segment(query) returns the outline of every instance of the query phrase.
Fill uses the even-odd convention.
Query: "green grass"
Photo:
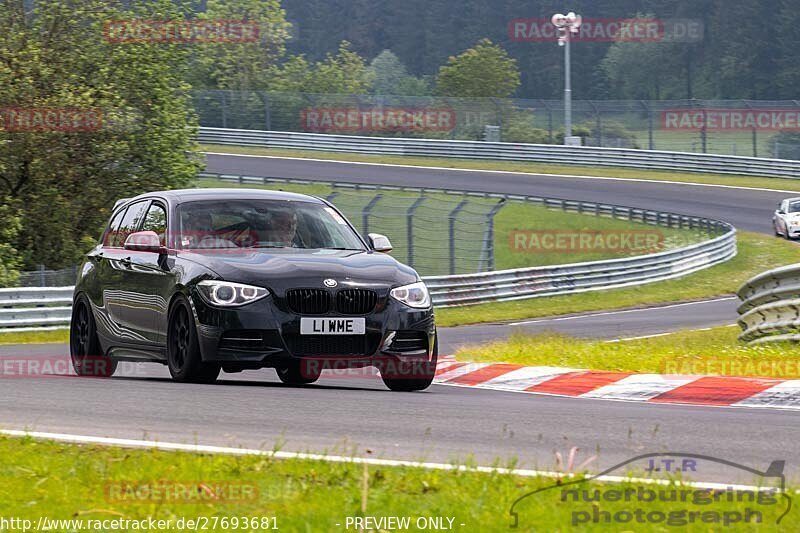
[[[65,328],[57,330],[43,331],[15,332],[0,332],[0,345],[7,344],[29,344],[52,343],[67,343],[69,339],[69,330]]]
[[[516,334],[506,341],[460,349],[456,355],[463,360],[482,362],[505,362],[531,366],[554,366],[584,369],[625,372],[669,374],[750,376],[786,379],[800,379],[800,361],[796,344],[780,343],[749,346],[736,340],[741,330],[735,326],[714,328],[706,331],[681,331],[662,336],[616,342],[579,339],[556,333],[545,333],[537,335]]]
[[[350,153],[276,149],[222,145],[202,145],[200,149],[210,152],[251,155],[264,155],[280,157],[294,157],[390,164],[483,170],[566,175],[581,175],[611,177],[625,179],[658,180],[676,182],[685,182],[792,191],[800,192],[800,184],[796,179],[765,177],[757,177],[715,174],[661,171],[652,171],[611,167],[589,167],[574,165],[556,165],[539,163],[482,161],[426,157],[367,155]]]
[[[569,213],[521,202],[509,202],[496,214],[494,239],[495,270],[561,264],[625,257],[644,253],[648,250],[627,250],[623,252],[593,249],[542,253],[539,248],[529,246],[524,248],[514,247],[511,238],[515,230],[543,231],[549,236],[561,231],[573,235],[585,231],[618,233],[630,230],[648,232],[660,241],[658,250],[669,250],[697,242],[709,237],[705,232],[665,228],[609,217]],[[449,274],[449,234],[448,219],[441,214],[451,212],[465,197],[438,193],[428,193],[424,202],[418,206],[414,214],[413,231],[415,252],[413,259],[409,256],[406,213],[419,197],[416,193],[404,191],[381,190],[382,198],[374,205],[369,220],[369,231],[387,234],[395,247],[392,255],[401,261],[412,265],[423,275]],[[486,258],[482,255],[483,241],[486,229],[486,215],[496,203],[496,199],[468,197],[469,203],[462,208],[456,223],[457,247],[456,273],[470,273],[487,268]],[[362,210],[376,195],[377,191],[336,188],[322,184],[292,184],[274,183],[266,185],[238,184],[220,180],[203,179],[198,181],[200,187],[254,187],[312,194],[331,199],[363,234]]]
[[[304,460],[274,460],[266,457],[212,455],[60,444],[46,441],[0,437],[0,494],[0,516],[33,520],[34,527],[42,515],[51,519],[98,520],[151,518],[176,521],[181,518],[240,519],[238,531],[260,531],[242,525],[241,518],[275,517],[279,531],[346,531],[346,517],[452,517],[454,531],[508,531],[511,521],[509,510],[514,501],[534,490],[556,485],[555,479],[542,477],[525,478],[506,474],[426,470],[413,467],[386,467]],[[178,482],[191,486],[201,483],[213,485],[222,480],[257,489],[257,496],[242,503],[216,502],[188,503],[169,501],[136,502],[107,499],[106,494],[119,494],[119,484],[138,485]],[[521,532],[537,527],[547,531],[596,530],[587,526],[571,527],[573,512],[592,511],[591,503],[561,501],[561,490],[553,489],[527,498],[518,507]],[[779,503],[700,503],[603,503],[602,510],[642,509],[666,512],[681,509],[732,513],[750,507],[763,512],[762,530],[776,530],[775,519],[787,509],[782,497]],[[578,489],[647,489],[655,486],[629,481],[613,485],[586,482],[573,486]],[[708,531],[709,525],[693,525],[680,530]],[[797,510],[783,520],[796,524]],[[657,530],[638,524],[636,531]],[[708,502],[709,493],[697,493]],[[209,531],[224,531],[221,525]],[[636,469],[646,466],[641,460]]]
[[[563,296],[537,298],[508,302],[500,302],[460,307],[438,309],[436,313],[437,325],[444,326],[534,318],[565,314],[661,304],[669,302],[697,300],[732,294],[746,281],[757,274],[776,267],[800,262],[800,247],[791,242],[756,233],[740,232],[738,236],[738,255],[725,263],[681,278],[635,287]]]

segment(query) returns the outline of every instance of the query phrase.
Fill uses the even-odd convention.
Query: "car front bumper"
[[[402,361],[431,361],[434,352],[435,326],[433,309],[417,310],[387,297],[381,298],[373,312],[367,315],[326,314],[321,316],[328,318],[352,318],[361,316],[365,318],[366,331],[364,335],[300,335],[300,315],[282,308],[271,296],[245,306],[229,309],[209,305],[202,296],[195,292],[191,296],[197,328],[202,361],[220,363],[225,370],[234,371],[253,368],[276,367],[290,359],[315,360],[351,367],[376,366],[388,359]]]

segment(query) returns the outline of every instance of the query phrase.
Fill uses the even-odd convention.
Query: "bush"
[[[2,204],[0,204],[0,287],[10,287],[15,285],[19,277],[19,269],[22,261],[19,253],[13,244],[19,233],[21,225],[20,218],[17,212],[11,206],[8,198],[3,198]]]

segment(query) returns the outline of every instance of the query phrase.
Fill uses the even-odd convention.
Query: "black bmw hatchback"
[[[386,254],[392,249],[387,237],[371,233],[365,240],[331,203],[317,197],[274,191],[234,189],[191,189],[149,193],[117,203],[100,243],[86,255],[75,287],[70,337],[71,359],[78,375],[112,376],[119,361],[151,361],[166,364],[175,381],[213,383],[220,373],[271,367],[284,383],[297,385],[315,382],[324,369],[377,367],[385,384],[392,390],[409,391],[427,389],[436,373],[437,339],[430,295],[416,272]]]

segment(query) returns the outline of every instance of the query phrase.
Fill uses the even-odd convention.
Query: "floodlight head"
[[[567,22],[566,23],[566,18],[564,15],[559,13],[560,14],[555,14],[551,19],[552,24],[557,27],[560,28],[565,26]]]
[[[574,23],[576,19],[576,14],[573,12],[569,12],[565,17],[566,23],[570,25],[574,24]]]
[[[579,29],[582,24],[582,16],[578,14],[579,15],[575,15],[575,18],[572,24],[573,28],[575,29]]]

